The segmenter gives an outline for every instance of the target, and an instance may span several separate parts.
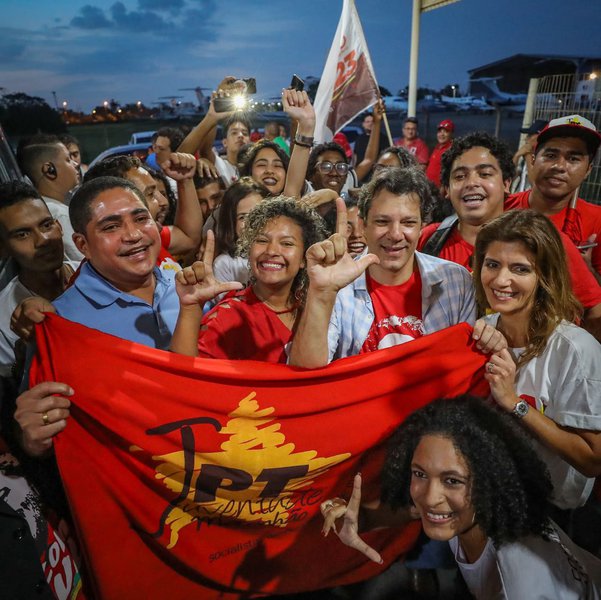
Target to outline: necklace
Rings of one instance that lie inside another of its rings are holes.
[[[261,298],[253,288],[254,295],[259,299],[260,303],[261,302],[270,310],[277,315],[281,315],[291,313],[296,313],[298,307],[298,303],[294,303],[290,308],[280,309],[274,306],[269,302],[265,299]]]

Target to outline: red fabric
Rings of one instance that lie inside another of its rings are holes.
[[[559,231],[566,252],[571,281],[574,294],[585,309],[591,308],[601,303],[601,287],[589,269],[580,253],[572,241],[561,230],[562,221],[558,217],[563,213],[565,218],[565,211],[556,215],[549,217]],[[504,205],[505,210],[530,208],[528,201],[530,190],[509,196]],[[582,215],[586,214],[581,211],[584,205],[593,206],[579,199],[575,210]],[[599,235],[599,245],[593,251],[593,262],[595,259],[595,253],[601,246],[601,235]],[[582,219],[578,218],[576,222],[582,223]]]
[[[383,553],[384,565],[379,566],[340,544],[334,535],[322,538],[319,505],[326,498],[349,495],[354,473],[362,471],[366,499],[378,497],[376,473],[381,469],[382,443],[410,412],[439,396],[453,396],[470,390],[482,396],[489,392],[482,373],[486,357],[473,349],[470,326],[463,324],[391,349],[341,360],[313,372],[265,363],[195,359],[138,345],[84,327],[50,314],[37,329],[38,356],[32,362],[30,385],[47,380],[67,382],[75,389],[67,428],[54,439],[56,456],[98,599],[146,599],[234,598],[218,589],[286,593],[327,587],[373,577],[414,544],[420,525],[371,532],[365,539]]]
[[[366,273],[367,288],[372,302],[374,313],[374,319],[361,350],[362,353],[372,352],[381,348],[385,348],[416,339],[422,336],[422,289],[420,271],[415,269],[409,280],[402,285],[388,286],[379,283]]]
[[[564,228],[568,207],[553,215],[547,215],[557,228],[568,236],[576,246],[586,244],[591,235],[596,234],[598,244],[592,251],[592,263],[595,270],[601,274],[601,206],[592,204],[579,197],[573,215],[572,227]],[[514,194],[507,199],[505,205],[505,210],[516,208],[530,208],[529,199],[531,190]]]
[[[458,227],[454,227],[450,235],[438,256],[443,259],[462,265],[471,272],[471,258],[474,251],[474,247],[462,238],[457,228]],[[441,223],[432,223],[425,227],[421,232],[417,250],[422,250],[424,246],[438,228]]]
[[[427,146],[424,141],[419,138],[417,138],[410,142],[406,142],[404,138],[400,140],[394,145],[406,148],[410,153],[416,156],[416,158],[421,165],[427,165],[429,158],[429,150]]]
[[[428,179],[435,183],[438,188],[441,184],[441,163],[442,155],[452,146],[452,141],[449,141],[443,144],[437,144],[433,150],[431,155],[425,172]]]
[[[587,266],[578,250],[565,234],[559,231],[565,249],[573,292],[585,309],[593,307],[601,302],[601,288]],[[473,246],[464,240],[456,227],[439,253],[439,257],[459,264],[471,271],[471,258],[474,250]],[[422,230],[417,250],[421,250],[428,240],[436,230],[439,224],[430,224]]]
[[[160,231],[161,246],[157,260],[157,266],[160,267],[163,262],[167,259],[174,261],[173,256],[169,253],[168,249],[171,242],[171,232],[168,226],[163,226]]]
[[[250,286],[242,291],[226,298],[204,317],[199,336],[198,347],[200,357],[217,359],[256,360],[273,363],[286,363],[287,358],[285,348],[292,338],[292,333],[271,309],[257,298]]]

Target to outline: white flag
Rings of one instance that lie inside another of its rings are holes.
[[[319,143],[331,140],[333,136],[358,115],[375,104],[378,98],[378,88],[364,35],[357,11],[353,0],[343,0],[343,8],[331,49],[328,56],[314,102],[316,118],[315,140]]]

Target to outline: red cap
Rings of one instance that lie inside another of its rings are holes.
[[[340,132],[333,136],[333,141],[337,143],[342,147],[346,154],[347,158],[351,159],[353,151],[351,147],[345,134]]]
[[[454,123],[449,119],[447,119],[440,122],[437,128],[437,130],[442,128],[450,132],[454,132]]]

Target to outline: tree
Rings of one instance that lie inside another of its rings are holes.
[[[43,98],[28,95],[21,92],[10,94],[6,94],[0,97],[0,122],[8,135],[30,135],[42,132],[44,133],[57,134],[66,132],[66,126],[59,113],[50,107]]]

